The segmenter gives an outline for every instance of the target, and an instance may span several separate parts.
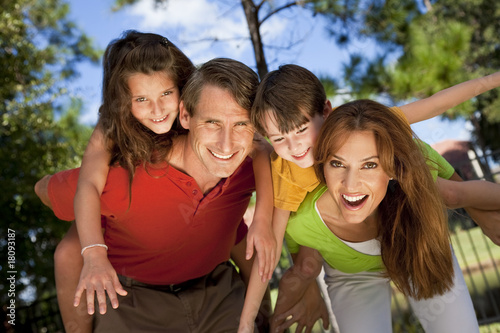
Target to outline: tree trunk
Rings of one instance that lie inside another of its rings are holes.
[[[267,64],[265,58],[263,45],[260,33],[260,24],[258,18],[258,10],[252,0],[240,0],[244,10],[248,26],[253,48],[256,61],[257,70],[258,74],[261,79],[267,74],[268,70]]]

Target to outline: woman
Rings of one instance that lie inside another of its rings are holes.
[[[280,293],[277,305],[283,307],[302,297],[314,277],[318,274],[324,261],[329,297],[341,332],[391,332],[390,281],[408,297],[416,315],[427,332],[478,332],[478,326],[471,300],[460,269],[451,251],[444,207],[418,141],[413,141],[411,127],[387,107],[369,100],[360,100],[343,105],[330,114],[324,122],[314,149],[315,171],[323,184],[310,193],[288,222],[286,237],[291,252],[298,252],[299,245],[315,249],[322,255],[311,255],[303,259],[297,258],[294,277],[303,279],[300,289],[296,279],[292,286],[284,280],[280,283]]]

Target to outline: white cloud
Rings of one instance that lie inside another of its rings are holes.
[[[139,17],[139,25],[142,30],[158,31],[159,30],[169,32],[164,34],[179,41],[180,47],[196,62],[206,61],[214,56],[226,56],[240,59],[241,54],[248,51],[250,46],[248,35],[248,30],[241,5],[226,8],[219,2],[203,0],[170,0],[160,7],[155,8],[154,0],[142,0],[128,9],[128,15]],[[217,55],[211,50],[214,46],[222,48]],[[225,42],[221,43],[214,43],[214,38]]]

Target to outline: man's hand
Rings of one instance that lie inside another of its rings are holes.
[[[271,320],[271,332],[282,332],[291,326],[292,324],[297,323],[296,332],[303,332],[304,328],[306,333],[311,332],[317,320],[322,319],[323,326],[326,330],[329,325],[329,317],[328,310],[315,280],[309,283],[309,287],[299,300],[294,294],[294,289],[298,291],[300,289],[291,287],[297,284],[289,284],[287,288],[280,283],[279,294],[274,314]]]

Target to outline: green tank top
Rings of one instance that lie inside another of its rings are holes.
[[[324,224],[315,207],[316,202],[327,189],[326,185],[319,185],[314,191],[309,193],[296,212],[292,213],[289,219],[285,236],[288,248],[293,253],[297,253],[300,245],[306,246],[316,249],[320,252],[324,259],[331,267],[346,273],[356,273],[366,271],[382,271],[384,268],[380,255],[368,255],[357,251],[350,247],[341,240]]]

